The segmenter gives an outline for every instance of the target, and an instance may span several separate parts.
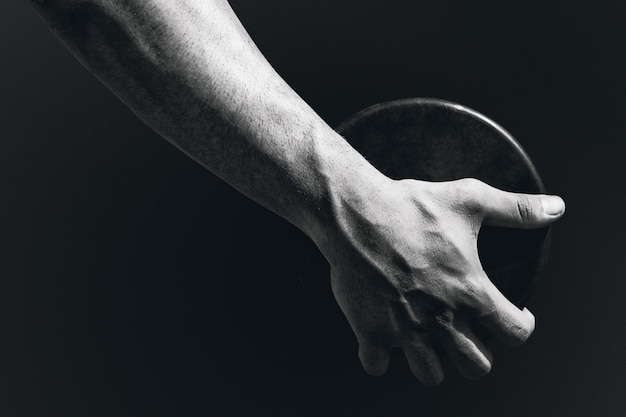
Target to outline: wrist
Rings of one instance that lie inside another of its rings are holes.
[[[341,136],[334,131],[323,141],[316,142],[316,173],[319,190],[314,209],[307,225],[303,229],[321,249],[333,232],[342,228],[342,220],[345,216],[344,212],[348,206],[355,211],[380,197],[382,191],[390,187],[393,180],[383,174],[373,166]]]

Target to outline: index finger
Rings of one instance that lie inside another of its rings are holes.
[[[531,312],[526,308],[520,309],[507,299],[495,286],[491,281],[487,279],[486,290],[486,296],[483,301],[481,307],[481,311],[477,320],[484,328],[499,339],[508,344],[513,345],[519,345],[525,342],[533,332],[535,328],[535,318]]]

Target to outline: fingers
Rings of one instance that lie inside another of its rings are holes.
[[[482,377],[490,372],[493,362],[493,357],[490,349],[474,332],[465,318],[455,320],[453,313],[437,316],[431,328],[430,337],[436,338],[438,346],[445,353],[464,376],[473,379]],[[488,289],[482,309],[485,313],[479,316],[472,324],[478,323],[492,335],[509,345],[518,345],[526,341],[533,332],[535,325],[534,316],[526,309],[520,310],[508,300],[490,283],[493,287]],[[440,360],[428,335],[418,332],[413,332],[402,335],[402,343],[398,344],[404,352],[413,375],[425,385],[438,385],[443,381],[444,375]],[[389,365],[391,344],[378,341],[360,341],[359,346],[359,355],[363,368],[371,375],[379,376],[385,374]]]
[[[489,373],[491,369],[493,361],[491,350],[483,343],[479,339],[470,328],[466,321],[461,321],[454,323],[450,320],[439,320],[439,324],[436,331],[440,345],[461,373],[468,378],[474,379],[479,378]]]
[[[493,360],[491,351],[474,333],[465,321],[454,322],[442,319],[433,333],[442,348],[462,374],[468,378],[479,378],[490,372]],[[444,374],[440,360],[427,335],[416,332],[405,336],[399,345],[404,352],[410,369],[416,378],[425,385],[431,386],[440,384],[444,378]],[[386,372],[389,364],[390,350],[387,346],[371,342],[359,342],[359,356],[363,367],[370,375],[379,376]]]
[[[483,302],[482,308],[483,312],[476,320],[493,335],[507,344],[515,346],[524,343],[530,336],[533,332],[535,327],[535,319],[531,312],[525,308],[522,311],[509,301],[495,286],[491,281],[487,280],[486,287],[486,296]]]
[[[401,345],[407,359],[408,364],[415,377],[421,381],[424,385],[431,386],[440,384],[443,381],[444,375],[440,360],[432,345],[426,337],[420,334],[417,333],[409,335]]]
[[[371,341],[359,341],[359,357],[364,370],[369,374],[375,376],[380,376],[386,373],[389,363],[389,349],[387,346]]]
[[[442,382],[444,375],[439,358],[428,339],[424,336],[417,333],[405,336],[403,340],[399,345],[404,351],[409,367],[416,378],[425,385],[436,385]],[[359,357],[364,370],[369,374],[375,376],[380,376],[386,373],[389,365],[391,345],[367,340],[359,341]]]
[[[484,223],[495,226],[523,228],[536,228],[546,226],[561,217],[565,211],[565,203],[560,197],[552,195],[534,194],[522,194],[503,191],[475,180],[474,186],[469,188],[474,190],[476,199],[484,214]]]

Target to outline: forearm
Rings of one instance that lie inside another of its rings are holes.
[[[180,2],[161,0],[139,1],[51,1],[38,6],[44,18],[80,61],[151,127],[207,168],[250,197],[312,234],[321,219],[330,217],[332,196],[347,192],[346,188],[381,175],[372,167],[321,119],[281,78],[258,51],[225,0],[191,0]]]

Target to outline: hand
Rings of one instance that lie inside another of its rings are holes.
[[[342,195],[333,202],[335,225],[327,229],[326,239],[317,243],[331,264],[331,281],[334,294],[358,339],[360,359],[365,370],[374,375],[384,374],[388,366],[390,349],[397,346],[403,350],[414,375],[426,385],[440,384],[443,377],[438,351],[444,351],[464,375],[471,378],[483,376],[491,370],[492,357],[489,347],[474,330],[478,324],[509,345],[523,343],[534,331],[534,316],[526,309],[520,310],[505,298],[491,282],[481,267],[477,249],[477,239],[482,223],[506,227],[532,228],[545,226],[562,216],[565,208],[563,201],[555,196],[514,194],[496,189],[473,178],[447,182],[428,182],[412,180],[390,181],[378,185],[365,196],[361,193]]]

